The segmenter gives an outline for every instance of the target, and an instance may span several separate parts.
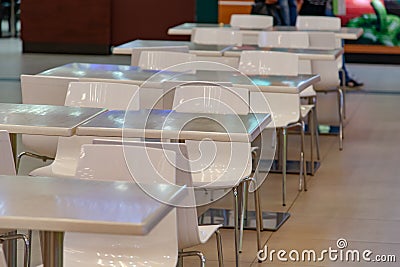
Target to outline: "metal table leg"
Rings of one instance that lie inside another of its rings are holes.
[[[17,240],[15,239],[13,240],[9,240],[3,243],[4,252],[5,254],[8,265],[8,267],[17,267]],[[8,233],[9,235],[13,235],[17,233],[17,231],[13,231]]]
[[[40,239],[42,255],[43,265],[45,267],[63,267],[63,248],[64,232],[58,232],[40,231]]]

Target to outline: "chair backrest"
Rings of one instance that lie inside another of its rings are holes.
[[[10,141],[9,133],[8,132],[4,130],[0,130],[0,175],[16,175],[16,173],[14,159],[13,153]]]
[[[341,46],[341,40],[337,38],[333,32],[308,32],[310,45],[309,46],[310,49],[330,50],[334,49],[342,47]]]
[[[271,16],[263,15],[241,14],[232,14],[230,20],[230,25],[233,27],[243,29],[265,29],[273,26],[273,17]]]
[[[224,28],[208,28],[204,27],[202,28],[194,28],[191,37],[191,41],[198,44],[221,45],[242,45],[243,41],[242,33],[237,30],[228,29]]]
[[[265,31],[259,33],[258,40],[258,47],[271,47],[292,48],[309,48],[309,37],[307,32],[273,31]]]
[[[218,86],[204,85],[186,85],[184,86],[178,86],[175,90],[173,105],[173,109],[179,112],[202,113],[225,114],[248,114],[249,110],[249,89]]]
[[[200,244],[196,205],[194,197],[194,191],[192,185],[192,180],[186,145],[182,143],[134,142],[110,140],[95,140],[93,145],[86,145],[82,146],[82,153],[78,164],[76,176],[80,178],[107,180],[122,180],[136,182],[132,177],[132,167],[137,166],[138,171],[144,171],[151,182],[153,166],[149,166],[146,154],[149,149],[157,151],[156,156],[151,156],[151,163],[157,162],[157,166],[164,166],[158,171],[162,172],[172,167],[177,174],[166,176],[171,178],[170,182],[187,186],[187,194],[185,198],[182,202],[184,207],[177,208],[178,232],[178,246],[181,249]],[[159,162],[155,161],[157,154],[159,157]],[[135,151],[139,151],[138,148],[143,152],[135,154]],[[174,153],[172,162],[170,152]],[[151,169],[149,173],[147,169]],[[162,173],[163,177],[166,174]]]
[[[4,245],[0,244],[0,267],[6,267],[8,266],[6,261],[4,251],[3,246]]]
[[[85,82],[71,82],[68,90],[65,103],[66,106],[87,107],[95,107],[120,110],[124,110],[128,108],[131,110],[139,110],[139,97],[135,97],[138,93],[139,87],[135,85],[131,85],[119,83],[86,82]],[[83,144],[91,143],[94,137],[88,136],[74,136],[70,137],[60,137],[58,141],[56,157],[52,165],[52,168],[55,173],[67,173],[66,168],[69,168],[70,172],[75,170],[80,153],[80,149]],[[133,97],[133,100],[131,104],[129,103]],[[68,164],[64,163],[68,160]]]
[[[195,61],[196,57],[194,54],[174,52],[160,51],[143,51],[140,55],[138,66],[143,69],[154,70],[161,70],[177,65],[188,62]],[[185,71],[188,67],[183,66],[182,70]],[[172,69],[180,70],[179,66]]]
[[[298,55],[291,53],[256,51],[246,51],[242,53],[240,61],[239,70],[245,74],[260,75],[298,75],[299,67]],[[261,92],[250,92],[250,105],[253,113],[273,112],[273,121],[276,127],[281,127],[299,120],[300,116],[300,98],[298,94],[273,93]]]
[[[319,16],[297,16],[296,23],[296,27],[301,30],[326,30],[337,31],[341,29],[341,19],[337,17]]]
[[[39,75],[21,75],[21,85],[22,103],[29,104],[41,104],[64,105],[68,86],[70,82],[78,81],[78,78],[54,77]],[[57,136],[48,136],[32,135],[22,134],[22,143],[24,146],[25,150],[50,157],[54,158],[56,154],[58,138]]]
[[[280,52],[262,51],[243,51],[240,58],[239,69],[242,73],[249,75],[283,75],[294,76],[298,75],[298,55],[291,53]]]
[[[135,110],[139,109],[140,100],[139,95],[139,87],[135,85],[117,83],[95,82],[71,82],[69,85],[68,90],[66,95],[65,106],[86,107],[99,107],[103,108],[124,110],[128,108]],[[132,103],[129,102],[133,99]]]
[[[161,47],[143,47],[133,48],[131,52],[131,66],[138,66],[139,64],[139,60],[140,56],[143,51],[158,51],[173,52],[188,53],[189,51],[189,47],[187,46],[167,46]]]

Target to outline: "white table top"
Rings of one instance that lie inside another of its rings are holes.
[[[261,48],[256,45],[246,45],[242,46],[236,46],[229,49],[224,53],[225,56],[240,57],[242,51],[270,51],[285,52],[294,53],[298,55],[299,59],[308,60],[335,60],[344,53],[344,49],[342,48],[330,50],[308,49],[281,48]]]
[[[280,76],[259,76],[261,75],[249,76],[251,81],[238,73],[239,72],[219,71],[198,71],[194,74],[187,74],[171,75],[171,73],[163,72],[157,75],[157,81],[199,81],[222,82],[229,82],[238,87],[245,87],[251,90],[259,90],[252,83],[256,84],[261,91],[270,92],[298,93],[304,89],[320,80],[319,75]],[[134,84],[141,85],[157,72],[139,69],[141,68],[123,65],[90,64],[84,63],[72,63],[54,68],[40,73],[41,76],[52,76],[74,78],[78,78],[82,81],[87,80],[95,80],[112,82],[115,81]]]
[[[132,53],[132,49],[137,48],[153,48],[162,47],[169,46],[167,47],[187,46],[191,54],[192,53],[201,56],[222,56],[224,51],[231,47],[226,45],[212,45],[196,44],[191,42],[185,41],[179,41],[157,40],[135,40],[130,42],[114,47],[112,51],[113,54],[124,54],[129,55]]]
[[[114,234],[146,235],[173,207],[155,200],[142,191],[137,184],[130,182],[97,181],[80,179],[40,177],[14,176],[0,176],[0,224],[2,228],[19,229],[29,229],[58,232],[80,232]],[[152,185],[152,192],[172,201],[178,201],[183,195],[183,189],[164,184]]]
[[[329,32],[334,32],[336,37],[338,38],[350,40],[357,40],[363,33],[363,28],[342,27],[340,27],[342,28],[338,31],[331,31]],[[300,30],[294,26],[276,26],[272,28],[272,30],[277,31],[320,31],[318,30]],[[321,30],[326,32],[328,30]]]
[[[9,131],[11,133],[19,133],[43,135],[68,136],[72,136],[75,132],[76,127],[82,123],[105,111],[105,109],[99,108],[84,108],[60,106],[21,104],[16,104],[0,103],[0,129]]]
[[[144,110],[134,111],[110,110],[79,126],[76,133],[78,135],[84,135],[110,137],[114,136],[128,138],[134,137],[147,138],[155,138],[200,140],[207,138],[218,141],[252,142],[271,121],[270,114],[227,115],[187,113],[180,113],[169,110]]]
[[[193,28],[198,27],[230,27],[230,25],[213,24],[193,23],[183,23],[183,24],[172,27],[168,29],[168,35],[191,35]],[[335,31],[336,37],[343,39],[356,40],[361,36],[363,32],[363,28],[356,28],[342,27],[339,31]],[[297,27],[289,26],[277,26],[264,29],[263,30],[269,30],[290,31],[298,31]],[[247,34],[258,34],[258,32],[262,30],[258,29],[246,29],[244,30],[239,30]]]

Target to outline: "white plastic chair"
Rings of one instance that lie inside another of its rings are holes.
[[[258,47],[271,47],[292,48],[309,48],[309,36],[307,32],[273,31],[265,31],[259,33],[258,40]]]
[[[230,18],[230,23],[231,27],[242,29],[265,29],[273,26],[273,17],[271,16],[262,15],[242,14],[232,14]]]
[[[187,53],[169,52],[165,51],[143,51],[140,55],[138,66],[143,69],[154,70],[162,70],[172,66],[188,62],[195,61],[196,55],[191,54]],[[187,66],[184,66],[182,70],[187,72]],[[174,66],[174,70],[179,70],[179,66],[175,67]]]
[[[223,28],[209,28],[195,28],[192,30],[191,41],[198,44],[221,45],[236,45],[241,46],[243,42],[243,39],[241,31],[229,29]]]
[[[341,22],[340,18],[336,17],[320,16],[309,16],[299,15],[301,16],[297,16],[296,23],[296,27],[301,30],[330,30],[337,31],[341,29]]]
[[[300,94],[275,93],[257,92],[251,92],[250,97],[250,104],[253,112],[258,113],[271,111],[273,114],[273,122],[267,127],[274,127],[282,131],[283,136],[282,165],[282,197],[283,205],[286,205],[286,172],[287,150],[287,129],[293,127],[300,126],[301,138],[300,167],[299,184],[299,190],[302,190],[304,182],[304,190],[307,190],[306,181],[306,164],[304,156],[304,118],[310,112],[312,112],[312,106],[306,106],[302,107],[300,104]],[[296,54],[280,52],[252,51],[244,51],[241,56],[239,70],[245,74],[260,75],[290,75],[288,76],[298,75],[298,57]],[[312,136],[315,131],[311,130]],[[268,109],[268,103],[271,109]],[[315,141],[312,138],[312,143]]]
[[[8,131],[0,130],[0,175],[16,175],[15,165],[14,162],[14,158],[10,141],[9,135]],[[6,229],[0,229],[0,266],[8,266],[6,265],[2,265],[5,261],[1,243],[5,241],[12,240],[20,239],[24,241],[24,266],[28,267],[30,262],[30,242],[29,238],[22,234],[17,234],[13,232],[16,230]]]
[[[226,142],[216,142],[208,140],[197,141],[193,140],[186,140],[187,147],[193,176],[193,185],[197,188],[213,191],[222,189],[233,190],[235,207],[234,206],[236,260],[238,261],[239,245],[239,233],[237,188],[244,182],[248,180],[252,170],[251,151],[250,143]],[[173,110],[178,112],[228,114],[248,114],[249,110],[249,94],[248,89],[216,86],[190,85],[185,86],[178,86],[175,90],[173,105]]]
[[[176,183],[180,185],[185,185],[188,187],[187,192],[187,196],[183,202],[182,207],[177,207],[178,233],[178,247],[181,251],[184,249],[207,242],[215,232],[217,240],[217,249],[219,266],[223,266],[223,261],[221,237],[218,229],[223,225],[205,225],[199,226],[196,206],[192,181],[192,175],[188,159],[187,145],[182,143],[168,143],[150,142],[146,143],[142,142],[123,141],[104,139],[94,139],[93,146],[87,145],[83,146],[82,151],[83,156],[80,161],[82,168],[78,165],[77,174],[78,177],[86,178],[84,173],[88,173],[87,166],[96,164],[96,161],[100,150],[105,151],[115,151],[120,154],[122,147],[142,147],[144,146],[148,148],[161,149],[165,151],[174,151],[176,154]],[[203,263],[206,257],[200,252],[187,251],[180,252],[179,256],[189,256],[198,255]],[[116,174],[117,179],[130,179],[125,175]],[[95,166],[94,168],[98,169],[101,177],[109,178],[101,172],[101,167]],[[89,160],[91,156],[94,160],[93,164],[86,164],[86,158]],[[92,170],[89,175],[92,176]]]
[[[310,37],[311,32],[284,32],[277,31],[273,32],[263,32],[259,34],[259,47],[271,47],[294,48],[305,49],[310,48],[310,43],[312,40]],[[300,97],[310,99],[309,104],[311,105],[301,105],[301,111],[304,116],[308,113],[313,116],[308,119],[313,120],[313,125],[315,128],[315,140],[317,152],[317,160],[320,160],[319,144],[318,133],[318,123],[316,105],[317,100],[316,97],[316,93],[313,86],[309,86],[309,87],[300,92]],[[311,74],[311,61],[307,60],[298,60],[298,74]],[[311,158],[311,174],[314,175],[314,150],[313,146],[314,142],[311,142],[311,154],[310,152]],[[309,112],[309,108],[312,108],[312,112]],[[283,73],[287,73],[286,71]]]
[[[342,150],[343,148],[343,123],[345,116],[345,94],[344,87],[342,88],[340,84],[340,80],[338,74],[339,71],[342,76],[342,80],[345,80],[344,72],[341,68],[343,62],[341,56],[335,61],[321,61],[313,60],[311,63],[311,73],[320,75],[321,81],[315,84],[313,87],[317,92],[336,92],[338,96],[338,107],[339,129],[339,149]],[[321,49],[334,49],[341,45],[334,42],[338,41],[333,32],[309,32],[310,42],[310,48]]]
[[[64,266],[68,267],[89,266],[171,266],[176,267],[178,255],[177,218],[175,209],[157,224],[151,232],[145,236],[114,235],[77,233],[66,232],[64,239]],[[116,146],[87,144],[83,146],[76,173],[76,178],[99,180],[131,181],[134,183],[139,177],[148,179],[150,184],[163,177],[168,178],[170,182],[175,183],[175,167],[170,161],[175,159],[175,152],[145,147]],[[136,168],[134,173],[127,167],[125,154],[129,154],[128,159],[133,160],[141,168]],[[151,164],[157,161],[157,165]]]
[[[128,108],[135,110],[139,110],[138,86],[119,83],[87,82],[72,82],[69,86],[65,103],[66,106],[88,107],[98,107],[119,110],[124,110]],[[29,175],[36,176],[71,177],[75,174],[76,167],[80,152],[80,148],[82,144],[91,143],[94,137],[90,136],[74,136],[70,137],[60,137],[58,142],[57,153],[55,159],[50,165],[33,170]],[[130,104],[132,98],[135,100]]]
[[[21,75],[21,85],[22,103],[27,104],[41,104],[64,105],[65,97],[69,82],[78,81],[78,78],[53,77],[38,75]],[[48,160],[53,160],[56,154],[58,140],[58,136],[48,136],[32,135],[22,134],[22,143],[25,150],[18,155],[17,160],[17,171],[18,171],[21,159],[24,156],[28,156],[40,159],[44,162]]]
[[[138,66],[139,64],[139,60],[140,56],[143,51],[157,51],[174,52],[185,53],[189,53],[189,47],[187,46],[162,46],[158,47],[141,47],[133,48],[131,52],[131,66]]]
[[[5,257],[3,247],[1,243],[0,245],[0,267],[8,267],[8,265],[7,265]]]

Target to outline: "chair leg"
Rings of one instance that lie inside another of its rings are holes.
[[[215,233],[216,237],[217,246],[218,258],[219,267],[223,267],[224,266],[223,262],[223,258],[222,241],[221,235],[218,229]]]
[[[206,259],[203,253],[199,251],[188,251],[186,252],[180,252],[178,253],[178,257],[182,257],[191,256],[195,256],[199,257],[200,261],[200,265],[201,267],[205,267]]]
[[[233,188],[234,204],[234,230],[235,248],[235,258],[236,266],[238,267],[239,265],[239,228],[238,230],[239,225],[239,221],[238,200],[238,188],[236,187]]]
[[[259,188],[256,188],[256,189],[254,192],[255,211],[256,221],[256,227],[257,245],[257,251],[260,251],[262,246],[261,241],[261,232],[263,228],[262,212],[259,193]]]
[[[310,111],[309,122],[308,120],[310,136],[311,140],[310,145],[310,153],[311,171],[311,175],[313,176],[315,172],[315,168],[314,151],[315,133],[315,127],[314,116],[314,112],[313,107]],[[307,171],[306,169],[305,171]]]
[[[343,119],[346,119],[346,107],[345,103],[346,87],[346,79],[345,72],[342,67],[339,71],[341,74],[343,86]]]
[[[305,148],[305,138],[304,127],[305,129],[304,121],[301,121],[301,144],[300,163],[300,175],[299,180],[300,178],[299,184],[299,188],[300,192],[302,190],[302,186],[301,181],[303,181],[304,190],[307,191],[307,184],[306,180],[307,178],[306,161],[304,156]]]
[[[20,239],[24,241],[24,267],[30,267],[30,252],[29,254],[30,248],[30,241],[25,235],[21,234],[14,234],[12,235],[8,235],[0,236],[0,241],[2,241]]]
[[[282,205],[285,206],[286,206],[286,175],[287,169],[286,171],[287,165],[287,128],[283,128],[282,130],[283,138],[283,149],[282,154],[283,152],[282,163]]]
[[[342,150],[343,150],[343,91],[339,86],[338,91],[338,103],[339,121],[339,149]]]
[[[244,222],[246,215],[247,217],[247,213],[248,193],[248,181],[246,180],[245,179],[242,183],[242,200],[240,221],[239,240],[239,253],[243,252],[242,251],[243,240],[244,226]]]

